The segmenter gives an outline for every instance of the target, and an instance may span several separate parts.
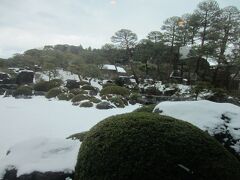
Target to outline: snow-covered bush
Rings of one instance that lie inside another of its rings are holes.
[[[107,180],[120,179],[127,179],[150,180],[160,179],[164,180],[177,179],[192,179],[196,180],[209,179],[217,179],[221,180],[230,179],[238,179],[240,176],[240,162],[220,145],[216,140],[207,134],[189,123],[177,120],[172,118],[151,113],[130,113],[128,114],[113,116],[102,121],[92,128],[87,134],[80,147],[77,164],[75,170],[75,180],[82,180],[103,179]]]

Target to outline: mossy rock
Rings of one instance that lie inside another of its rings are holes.
[[[102,96],[110,94],[118,95],[125,96],[123,97],[129,96],[130,92],[127,88],[122,87],[118,86],[108,86],[104,88],[103,88],[100,93],[101,97]]]
[[[153,104],[149,105],[145,105],[133,111],[136,112],[147,112],[152,113],[156,105],[157,104]]]
[[[216,140],[196,127],[186,122],[172,118],[151,113],[128,113],[130,114],[119,115],[110,117],[104,120],[93,127],[86,136],[81,145],[75,171],[75,180],[114,180],[112,179],[124,180],[128,179],[133,180],[183,180],[188,179],[201,180],[216,179],[220,180],[233,179],[239,179],[240,175],[240,162],[217,142]]]
[[[88,92],[79,88],[74,88],[76,89],[71,89],[70,92],[71,93],[75,95],[82,94],[88,94]]]
[[[63,89],[59,88],[54,88],[50,89],[46,94],[45,97],[48,98],[52,98],[56,97],[60,94],[63,93]]]
[[[93,103],[89,101],[85,101],[87,102],[82,102],[80,105],[80,107],[93,107]]]
[[[33,91],[32,87],[25,85],[23,86],[21,86],[16,89],[13,94],[14,97],[25,96],[32,96],[33,94],[32,89]]]
[[[60,100],[64,100],[68,101],[74,97],[74,94],[70,93],[62,93],[60,94],[56,97]]]
[[[79,94],[77,95],[72,98],[72,102],[79,102],[84,100],[88,100],[91,98],[88,96],[86,96],[82,94]]]

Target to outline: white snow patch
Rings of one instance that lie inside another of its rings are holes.
[[[16,99],[12,97],[4,98],[0,97],[0,115],[1,113],[0,122],[0,163],[2,157],[4,157],[8,149],[13,145],[22,141],[38,137],[59,138],[65,138],[72,134],[77,133],[88,130],[97,123],[105,118],[113,115],[131,112],[140,106],[138,105],[130,105],[124,108],[117,108],[106,110],[99,110],[94,107],[90,108],[81,108],[77,106],[72,106],[71,102],[54,100],[49,100],[44,97],[34,97],[31,99]]]
[[[17,175],[18,177],[24,174],[29,174],[34,171],[43,172],[51,171],[52,172],[64,172],[69,173],[73,172],[76,164],[78,152],[79,151],[80,143],[79,141],[68,140],[64,139],[35,138],[37,139],[33,139],[23,142],[19,143],[10,148],[10,153],[3,158],[0,163],[0,180],[4,176],[5,170],[9,170],[14,168],[17,169]]]
[[[217,103],[205,100],[199,101],[186,101],[172,102],[168,101],[159,103],[153,110],[158,109],[162,111],[161,115],[165,115],[169,116],[186,121],[196,126],[205,131],[206,130],[212,135],[220,132],[224,130],[220,127],[225,127],[224,124],[226,124],[229,132],[234,139],[238,141],[240,140],[240,107],[232,104],[226,103]],[[234,148],[239,150],[238,152],[240,153],[240,143],[236,143]],[[223,120],[222,117],[224,116],[229,118],[229,122]]]
[[[104,69],[116,71],[116,67],[117,68],[117,72],[122,73],[126,73],[125,69],[121,67],[113,65],[108,64],[104,64],[106,65],[103,65],[102,69]]]

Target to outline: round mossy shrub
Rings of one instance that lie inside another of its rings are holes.
[[[90,85],[90,83],[86,81],[81,81],[80,80],[79,85],[83,86],[84,85]]]
[[[89,131],[86,131],[78,133],[72,135],[66,138],[69,139],[73,139],[73,140],[77,139],[81,142],[84,140],[88,132]]]
[[[79,88],[74,88],[76,89],[71,89],[70,92],[71,93],[75,95],[82,94],[88,94],[88,92]]]
[[[98,89],[90,85],[85,85],[81,87],[81,89],[86,90],[96,90]]]
[[[110,94],[119,95],[125,96],[129,96],[130,93],[128,89],[123,87],[117,86],[108,86],[104,88],[103,88],[100,93],[101,96]]]
[[[63,90],[60,88],[53,88],[51,89],[47,92],[45,96],[47,97],[45,98],[53,98],[57,96],[62,93],[63,93]]]
[[[34,90],[37,91],[42,91],[46,92],[53,88],[60,87],[63,83],[64,82],[60,79],[52,79],[54,80],[46,81],[41,81],[35,84],[34,86]]]
[[[90,96],[90,100],[89,98],[90,102],[95,103],[100,103],[101,101],[101,100],[93,96],[91,98]]]
[[[188,179],[201,180],[216,179],[220,180],[233,179],[238,179],[240,176],[240,162],[226,150],[213,138],[206,133],[186,122],[178,120],[172,118],[151,113],[128,113],[130,114],[119,115],[108,118],[99,123],[90,130],[81,144],[75,171],[75,180],[111,180],[115,179],[122,180],[155,180],[159,179],[164,180],[183,180]]]
[[[77,95],[72,98],[72,102],[79,102],[85,100],[89,100],[90,97],[80,94]]]
[[[124,101],[119,97],[113,97],[108,100],[113,103],[116,107],[123,108],[125,107]]]
[[[153,104],[149,105],[145,105],[133,111],[136,112],[147,112],[152,113],[156,105],[157,104]]]
[[[29,86],[23,85],[25,86],[21,86],[16,89],[13,94],[14,97],[23,96],[32,96],[33,93],[32,92],[33,89]]]
[[[87,102],[82,102],[80,105],[80,107],[93,107],[93,103],[89,101],[85,101]]]
[[[66,100],[67,101],[73,98],[74,96],[74,94],[70,93],[62,93],[60,94],[56,97],[60,100]]]

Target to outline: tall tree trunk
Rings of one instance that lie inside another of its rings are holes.
[[[202,33],[201,43],[200,50],[196,65],[195,73],[199,76],[199,71],[200,61],[203,55],[203,48],[205,44],[206,36],[207,22],[208,24],[207,20],[208,12],[206,11],[204,20],[203,35]]]

